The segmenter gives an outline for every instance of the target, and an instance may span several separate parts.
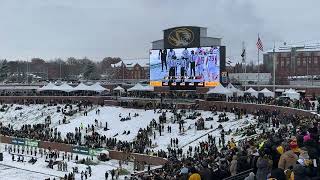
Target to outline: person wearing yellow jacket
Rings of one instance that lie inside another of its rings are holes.
[[[196,168],[192,167],[191,169],[190,167],[190,172],[191,174],[189,178],[187,179],[190,180],[201,180],[201,177]]]

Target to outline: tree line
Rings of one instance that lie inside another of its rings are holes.
[[[0,81],[3,82],[17,82],[17,83],[38,81],[49,80],[58,80],[58,79],[66,81],[76,81],[80,79],[90,80],[107,79],[112,78],[112,70],[111,65],[122,60],[118,57],[105,57],[102,61],[96,62],[91,60],[87,58],[82,58],[78,59],[73,57],[70,57],[65,60],[60,59],[60,58],[52,60],[45,60],[41,58],[33,58],[29,61],[19,60],[9,61],[5,59],[0,61]]]

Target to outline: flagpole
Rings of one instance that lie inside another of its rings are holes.
[[[246,77],[246,65],[247,67],[246,60],[246,54],[245,47],[245,43],[243,40],[242,44],[243,52],[244,52],[243,57],[243,62],[245,67],[244,68],[244,74]],[[245,92],[246,90],[247,84],[245,84]]]
[[[260,55],[259,51],[260,51],[258,47],[257,46],[258,54],[257,52],[258,56],[258,82],[257,83],[258,87],[258,91],[260,91],[260,85],[259,87],[260,77],[260,66],[259,61],[260,63],[259,59],[259,55]],[[259,33],[258,35],[258,40],[259,38]]]
[[[275,43],[274,41],[273,55],[273,92],[275,92],[275,86],[276,82],[275,81],[276,77],[275,79],[276,74],[275,73],[276,69],[275,65],[276,67],[276,62],[275,58],[276,60],[275,55]]]

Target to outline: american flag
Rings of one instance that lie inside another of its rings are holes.
[[[242,59],[242,62],[245,62],[246,50],[244,48],[241,55]]]
[[[258,40],[256,44],[258,49],[261,51],[263,51],[263,45],[261,40],[259,36],[258,39]]]

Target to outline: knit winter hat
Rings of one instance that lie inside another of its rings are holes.
[[[303,137],[303,142],[305,142],[311,140],[311,138],[310,134],[308,134]]]

